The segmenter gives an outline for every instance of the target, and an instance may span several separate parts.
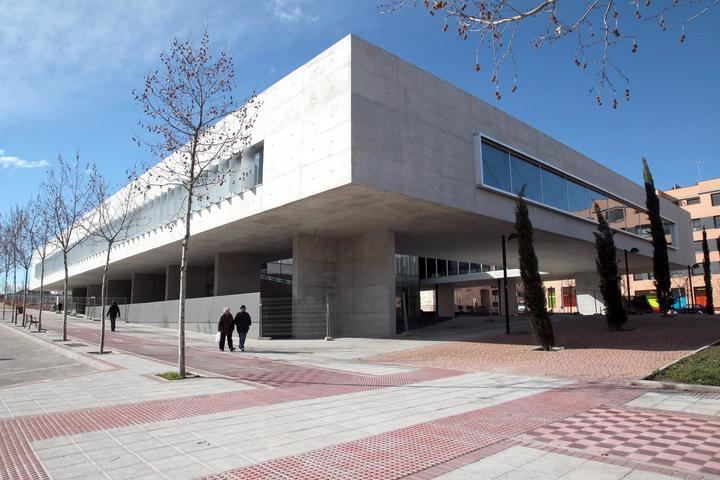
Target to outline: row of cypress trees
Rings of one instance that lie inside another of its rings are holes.
[[[551,350],[555,345],[553,326],[546,308],[545,294],[533,243],[533,230],[524,196],[524,186],[517,199],[515,228],[518,236],[518,247],[521,276],[524,287],[526,304],[536,340],[544,350]],[[601,279],[600,288],[606,307],[606,318],[609,328],[620,331],[627,320],[620,285],[621,278],[618,271],[617,251],[614,240],[614,233],[597,204],[593,206],[598,222],[598,230],[595,234],[595,244],[597,253],[596,268]],[[642,157],[642,165],[646,196],[646,205],[650,222],[653,251],[653,271],[655,280],[656,294],[661,311],[665,313],[671,309],[673,304],[666,236],[660,213],[659,199],[654,185],[654,181],[646,159]],[[706,312],[712,314],[714,311],[710,271],[709,252],[706,233],[703,228],[704,277],[707,297]],[[720,237],[716,243],[720,251]]]

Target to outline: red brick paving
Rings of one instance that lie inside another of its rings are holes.
[[[566,348],[558,352],[531,351],[537,345],[530,333],[529,325],[521,328],[525,332],[511,335],[497,334],[482,337],[474,341],[454,341],[370,357],[366,360],[381,362],[454,369],[466,371],[488,371],[539,376],[609,381],[639,379],[695,350],[720,339],[720,318],[697,315],[685,315],[673,317],[655,316],[632,316],[628,326],[635,330],[618,332],[609,331],[603,318],[578,316],[553,317],[557,344]]]
[[[601,456],[624,457],[639,462],[651,463],[693,472],[720,475],[720,419],[701,418],[678,415],[605,407],[598,407],[529,432],[526,436],[529,440],[581,451]]]
[[[418,480],[439,469],[449,469],[455,459],[468,461],[489,445],[497,447],[512,438],[527,432],[555,433],[542,430],[550,424],[569,428],[562,419],[593,418],[600,412],[613,412],[596,423],[599,427],[613,421],[616,412],[625,412],[619,405],[641,394],[643,390],[604,385],[577,385],[538,394],[518,400],[318,450],[301,455],[267,462],[207,477],[212,479],[363,478],[399,478],[409,475]],[[419,371],[376,377],[287,364],[191,347],[188,351],[188,365],[265,385],[269,388],[223,394],[15,418],[0,421],[0,477],[7,479],[47,479],[47,475],[32,451],[29,442],[47,438],[238,409],[281,402],[356,392],[456,375],[457,371],[425,368]],[[172,363],[176,354],[174,345],[145,338],[140,334],[116,334],[109,337],[108,347],[141,354]],[[681,468],[688,474],[706,452],[697,446],[680,459],[660,454],[677,455],[674,448],[654,456],[673,468]],[[632,351],[633,344],[639,353],[668,333],[667,325],[658,332],[648,334],[643,343],[637,343],[639,336],[632,332],[619,333],[625,349]],[[595,345],[606,343],[609,332],[585,332],[595,336],[584,348],[581,341],[568,336],[576,326],[558,331],[558,338],[586,353]],[[633,410],[633,418],[643,418],[634,424],[640,429],[651,429],[662,415],[652,411],[646,419]],[[621,464],[635,461],[627,449],[619,448],[605,460]],[[71,327],[71,336],[88,341],[96,340],[96,332],[83,328]],[[675,419],[676,429],[686,432],[685,422],[698,421],[696,417],[664,415]],[[683,333],[679,342],[683,348],[691,348],[698,336]],[[717,439],[718,421],[700,418],[711,428],[710,438]],[[703,473],[713,474],[715,455],[702,468]],[[543,445],[552,445],[537,435],[529,435],[533,442]],[[706,322],[690,322],[682,324],[684,328],[707,326]],[[601,438],[588,431],[588,440],[601,442]],[[627,445],[641,450],[641,445],[628,439]],[[539,353],[557,362],[560,355]],[[567,447],[577,456],[586,451]],[[496,336],[494,342],[507,341],[507,337]],[[651,469],[650,465],[639,462],[640,468]],[[430,356],[433,365],[444,363]],[[638,429],[637,438],[646,433]],[[674,321],[679,319],[657,319],[661,321]],[[509,337],[515,342],[522,337]],[[599,368],[609,368],[607,362]]]
[[[358,440],[320,449],[296,456],[283,458],[204,477],[205,480],[231,480],[342,479],[398,479],[423,471],[554,421],[603,405],[616,405],[629,401],[642,393],[636,389],[609,386],[585,385],[580,388],[573,386],[553,390],[497,405],[412,426]]]
[[[95,408],[50,414],[25,416],[0,420],[0,478],[11,480],[48,478],[30,446],[31,442],[59,436],[66,436],[128,426],[236,410],[291,401],[311,399],[433,380],[455,375],[458,372],[436,369],[424,369],[383,376],[383,383],[374,383],[370,377],[358,376],[356,383],[347,383],[347,375],[338,375],[344,383],[336,382],[321,384],[306,382],[297,374],[298,382],[293,383],[287,388],[260,388],[255,390],[139,403],[119,406]],[[309,369],[311,377],[316,369]]]

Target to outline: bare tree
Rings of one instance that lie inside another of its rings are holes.
[[[0,216],[0,269],[4,274],[3,292],[2,315],[3,320],[5,319],[5,315],[7,299],[8,285],[8,278],[11,266],[12,248],[8,231],[10,226],[5,222],[7,221]]]
[[[45,269],[45,262],[48,255],[48,248],[50,229],[50,217],[47,208],[47,203],[40,194],[31,204],[29,208],[31,217],[32,216],[36,224],[35,228],[30,229],[28,233],[30,240],[33,253],[33,257],[39,261],[40,273],[38,327],[38,332],[42,331],[43,296]]]
[[[140,207],[142,200],[142,190],[138,189],[137,182],[132,181],[135,177],[134,173],[127,175],[131,182],[116,194],[111,196],[109,185],[97,168],[92,168],[90,176],[90,184],[93,204],[97,206],[88,220],[87,228],[89,236],[104,244],[106,253],[101,286],[101,298],[100,311],[101,317],[100,354],[104,354],[105,332],[105,308],[107,301],[107,286],[111,255],[114,246],[128,240],[133,229],[139,226],[142,219],[142,211]]]
[[[687,25],[720,4],[720,0],[676,0],[660,2],[649,0],[584,0],[580,1],[558,0],[390,0],[380,4],[384,14],[408,5],[425,7],[430,15],[442,18],[445,32],[452,23],[458,35],[464,40],[474,38],[477,42],[476,48],[475,71],[481,71],[480,51],[485,48],[489,50],[490,80],[494,86],[496,99],[501,99],[501,75],[507,62],[512,75],[512,92],[518,89],[518,72],[515,56],[515,44],[519,34],[532,38],[531,45],[538,49],[569,37],[575,42],[573,62],[578,68],[585,69],[590,65],[596,77],[590,92],[595,94],[595,100],[600,106],[606,93],[612,100],[612,108],[618,108],[618,96],[630,100],[630,81],[621,68],[613,59],[616,48],[624,48],[633,53],[637,52],[639,39],[633,31],[638,27],[633,22],[649,21],[656,22],[660,30],[665,31],[669,23],[678,23],[679,42],[685,42]]]
[[[28,285],[34,250],[33,246],[32,233],[38,226],[38,222],[37,217],[33,215],[29,207],[17,209],[20,222],[20,233],[18,237],[17,247],[18,251],[18,262],[24,271],[23,292],[22,301],[23,305],[22,322],[24,328],[26,324],[27,308],[27,301]]]
[[[20,209],[17,205],[11,210],[7,233],[7,237],[10,243],[12,263],[11,267],[13,272],[13,279],[12,318],[13,323],[17,324],[17,271],[22,240],[23,228],[22,223],[24,219]]]
[[[182,192],[183,218],[178,220],[184,229],[181,251],[178,329],[178,370],[181,377],[185,377],[185,309],[188,257],[194,201],[209,197],[210,189],[232,179],[233,172],[220,170],[219,162],[236,154],[249,144],[256,111],[259,105],[254,93],[243,103],[239,103],[233,98],[234,70],[232,59],[222,51],[216,57],[210,52],[209,35],[205,32],[197,48],[187,41],[173,40],[170,50],[160,55],[162,68],[146,75],[144,89],[132,92],[135,98],[142,106],[146,117],[139,125],[159,140],[155,142],[144,141],[159,158],[168,157],[152,168],[141,177],[149,188],[177,188]]]
[[[68,267],[68,256],[70,252],[87,239],[87,230],[81,227],[86,215],[93,207],[91,191],[89,187],[86,173],[89,168],[81,164],[78,152],[73,161],[69,162],[58,156],[58,164],[55,169],[49,170],[47,180],[42,188],[46,191],[45,204],[50,219],[49,226],[51,241],[55,248],[62,253],[64,270],[63,319],[62,335],[63,341],[67,340],[67,319],[69,278]]]

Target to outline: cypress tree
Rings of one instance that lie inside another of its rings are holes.
[[[524,288],[526,304],[536,340],[541,346],[543,350],[550,351],[555,345],[554,334],[552,324],[546,309],[544,289],[540,275],[537,257],[534,250],[533,241],[533,230],[524,196],[524,186],[520,192],[517,202],[515,227],[518,237],[518,247],[521,276]]]
[[[705,309],[707,314],[714,314],[714,307],[712,285],[710,265],[710,256],[705,227],[703,228],[702,235],[703,265],[705,289],[706,293],[706,304]]]
[[[673,301],[671,291],[671,281],[667,248],[667,242],[663,225],[660,213],[659,201],[655,187],[653,178],[646,160],[643,156],[642,162],[646,196],[646,205],[650,221],[653,249],[653,272],[655,280],[656,294],[662,314],[665,314],[672,306]]]
[[[597,254],[596,265],[597,271],[600,276],[600,290],[606,306],[606,319],[611,330],[620,330],[627,321],[627,314],[623,307],[617,261],[617,252],[614,240],[614,234],[602,214],[599,206],[595,203],[594,208],[598,221],[598,232],[594,232]]]

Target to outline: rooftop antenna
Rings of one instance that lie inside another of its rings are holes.
[[[701,166],[705,163],[705,159],[703,157],[703,159],[693,162],[697,164],[698,174],[698,181],[699,183],[702,179]]]

